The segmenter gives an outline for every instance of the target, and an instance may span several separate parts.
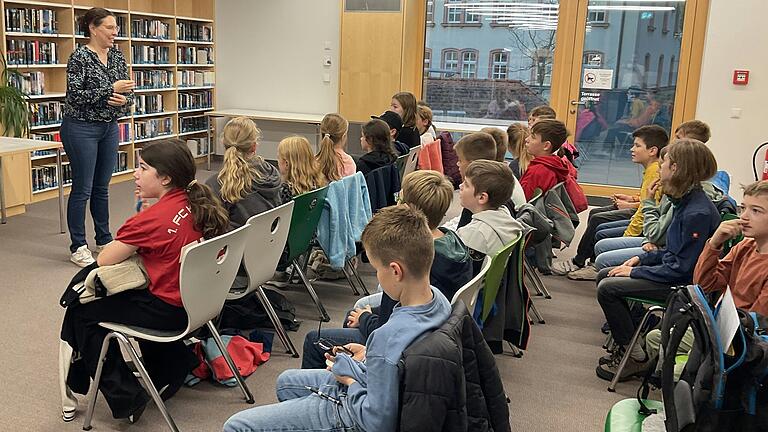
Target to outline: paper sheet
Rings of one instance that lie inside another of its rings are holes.
[[[727,288],[719,300],[719,310],[715,320],[717,323],[720,336],[722,343],[722,348],[724,353],[729,352],[733,339],[740,325],[740,320],[738,314],[730,288]]]

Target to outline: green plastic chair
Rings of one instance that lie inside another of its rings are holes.
[[[637,399],[625,399],[620,401],[613,405],[606,418],[604,428],[604,432],[642,432],[642,424],[646,417],[639,413],[640,405]],[[643,403],[650,409],[654,409],[662,413],[664,408],[663,402],[652,400],[643,400]]]
[[[486,319],[490,313],[497,295],[503,275],[506,270],[510,256],[513,250],[517,245],[522,237],[506,245],[491,257],[491,264],[486,275],[484,286],[483,305],[481,316],[482,321]]]
[[[395,162],[397,168],[400,173],[402,179],[405,168],[405,164],[407,160],[409,155],[405,154],[398,157]]]
[[[305,273],[307,263],[313,237],[316,231],[321,215],[327,193],[327,186],[294,197],[294,204],[287,242],[288,260],[293,263],[294,270],[299,276],[321,315],[321,320],[328,322],[330,318]],[[301,256],[306,256],[302,263],[298,262]]]

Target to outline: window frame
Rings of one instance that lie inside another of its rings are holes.
[[[462,79],[481,79],[478,77],[479,67],[479,51],[476,49],[464,49],[460,51],[459,60],[459,74]],[[468,64],[474,64],[474,69],[473,76],[465,76],[464,72],[465,68],[465,62],[464,56],[468,54],[473,54],[475,57],[473,61],[466,62]]]
[[[489,74],[488,78],[492,80],[509,80],[510,53],[503,49],[494,49],[489,52]],[[496,77],[495,67],[503,65],[504,70],[503,77]],[[506,60],[503,62],[496,62],[495,56],[499,54],[505,56]]]
[[[444,48],[441,52],[441,69],[445,71],[451,70],[450,71],[454,72],[454,77],[456,73],[460,74],[460,54],[461,50],[454,48]],[[455,69],[449,69],[447,65],[448,61],[447,60],[447,55],[452,53],[456,54],[456,60],[455,58],[456,65]]]

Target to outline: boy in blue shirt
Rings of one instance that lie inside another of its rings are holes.
[[[362,241],[371,263],[377,272],[377,278],[386,294],[398,303],[387,323],[373,332],[365,345],[350,344],[334,349],[334,354],[326,354],[329,370],[289,370],[282,373],[277,380],[277,397],[280,403],[253,408],[233,415],[224,425],[224,432],[247,431],[309,431],[334,429],[384,432],[395,431],[399,404],[399,384],[398,363],[404,350],[423,334],[439,328],[449,317],[451,306],[443,294],[428,282],[434,251],[433,240],[424,214],[404,204],[383,209],[375,215],[362,234]]]

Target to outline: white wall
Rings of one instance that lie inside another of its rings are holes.
[[[338,111],[338,72],[340,36],[340,2],[336,0],[216,0],[216,109],[236,108],[275,111],[323,114]],[[305,135],[314,143],[314,127],[281,124],[274,122],[258,122],[263,134],[262,153],[265,157],[273,157],[276,142],[285,136],[298,133]],[[323,65],[325,56],[330,56],[332,64],[329,68]],[[324,74],[330,75],[330,83],[324,80]]]
[[[768,3],[764,0],[741,0],[735,1],[711,0],[696,115],[697,118],[708,123],[712,130],[711,147],[718,161],[719,167],[728,171],[732,175],[731,194],[739,201],[741,197],[740,185],[754,182],[751,159],[755,148],[761,143],[768,141],[768,57],[764,54],[768,43],[768,31],[765,27],[764,17],[768,16]],[[733,69],[750,69],[750,80],[748,86],[737,86],[732,84]],[[732,109],[741,109],[741,118],[731,118]]]

